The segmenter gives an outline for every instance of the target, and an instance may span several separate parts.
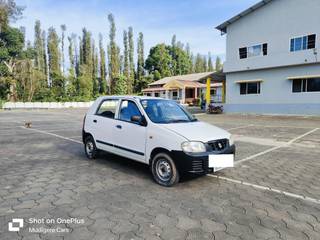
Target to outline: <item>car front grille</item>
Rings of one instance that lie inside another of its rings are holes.
[[[209,150],[216,152],[222,151],[226,149],[228,147],[229,143],[228,139],[218,139],[220,140],[216,140],[208,142],[209,147],[212,148]]]

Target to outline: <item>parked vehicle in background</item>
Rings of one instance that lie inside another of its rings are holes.
[[[210,114],[219,114],[223,113],[223,106],[221,105],[215,105],[214,103],[210,103],[208,107],[207,112]]]
[[[231,134],[224,130],[209,124],[199,121],[189,113],[180,105],[174,101],[160,98],[128,96],[110,96],[108,97],[100,97],[95,101],[86,114],[83,125],[83,141],[86,155],[90,159],[94,159],[100,150],[109,152],[137,161],[150,165],[151,170],[154,180],[159,184],[165,186],[171,186],[177,183],[181,175],[185,173],[203,174],[220,170],[221,168],[233,166],[235,147]]]

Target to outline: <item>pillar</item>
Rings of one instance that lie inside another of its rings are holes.
[[[182,94],[181,98],[183,105],[185,102],[185,88],[186,87],[182,88]]]
[[[225,79],[222,83],[222,103],[225,103],[226,87],[226,83]]]
[[[211,78],[207,78],[206,87],[206,108],[207,110],[209,103],[210,105],[211,98],[211,94],[210,96],[211,92]]]

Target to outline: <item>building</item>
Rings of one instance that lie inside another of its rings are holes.
[[[226,104],[224,108],[226,112],[266,113],[279,114],[320,115],[320,58],[319,54],[320,44],[320,0],[263,0],[246,10],[228,20],[216,27],[222,34],[226,34],[226,60],[224,64],[224,72],[226,76]]]
[[[225,79],[225,75],[223,73],[211,72],[206,72],[204,73],[198,73],[183,75],[168,77],[163,78],[148,85],[148,88],[142,90],[144,95],[149,96],[161,97],[178,101],[183,104],[197,105],[202,97],[204,97],[206,92],[206,84],[208,79],[210,79],[210,84],[211,100],[218,103],[224,102],[223,91]]]

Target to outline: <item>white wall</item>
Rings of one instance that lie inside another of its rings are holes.
[[[227,33],[226,42],[227,46],[226,53],[226,61],[224,65],[224,72],[229,72],[240,71],[271,67],[304,64],[320,61],[320,0],[275,0],[242,18],[227,27]],[[290,52],[290,39],[294,37],[302,36],[310,34],[317,34],[316,47],[319,50],[317,60],[313,50],[306,50],[294,52]],[[268,43],[268,55],[255,57],[244,59],[239,59],[239,48],[244,47],[248,47],[254,45]]]
[[[292,67],[263,70],[232,73],[227,74],[226,93],[226,103],[231,104],[271,104],[275,103],[278,104],[289,103],[287,104],[297,103],[301,104],[312,103],[320,104],[320,92],[310,92],[292,93],[292,80],[288,80],[287,77],[309,75],[320,75],[320,65]],[[234,82],[244,79],[248,80],[253,79],[259,79],[257,78],[264,80],[261,84],[261,93],[259,94],[240,95],[240,84]]]
[[[3,105],[3,109],[54,109],[73,108],[89,108],[93,103],[93,101],[89,102],[7,102]]]

